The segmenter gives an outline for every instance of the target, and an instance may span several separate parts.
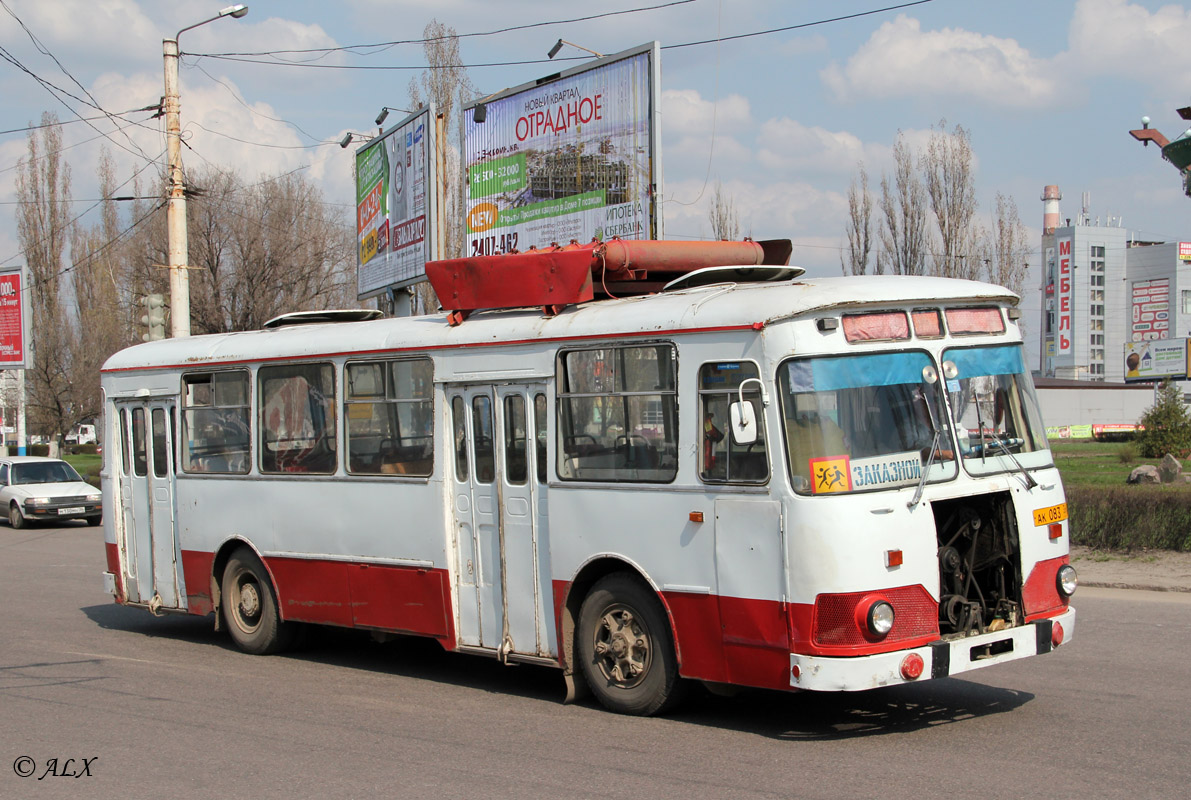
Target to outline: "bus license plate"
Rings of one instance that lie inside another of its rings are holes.
[[[1067,503],[1062,503],[1057,505],[1045,508],[1034,510],[1033,514],[1034,518],[1035,526],[1042,526],[1062,521],[1068,518]]]
[[[85,511],[85,507],[67,507],[58,509],[57,513],[60,515],[76,514],[80,514]]]

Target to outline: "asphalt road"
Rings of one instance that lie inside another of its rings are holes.
[[[1084,588],[1075,597],[1079,615],[1075,639],[1051,654],[970,673],[970,677],[846,695],[747,693],[728,699],[699,693],[668,719],[635,719],[608,714],[592,704],[562,705],[562,679],[550,668],[501,666],[486,659],[444,653],[432,643],[408,639],[381,645],[353,632],[319,631],[293,656],[256,657],[240,654],[207,618],[162,617],[116,606],[102,590],[103,534],[91,527],[13,530],[0,525],[0,798],[378,797],[804,798],[1155,798],[1184,796],[1191,779],[1191,594]]]

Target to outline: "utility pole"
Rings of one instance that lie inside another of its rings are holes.
[[[165,116],[168,151],[168,173],[170,188],[167,210],[168,262],[170,283],[171,337],[185,337],[190,335],[190,302],[189,293],[187,224],[185,190],[182,164],[180,131],[179,62],[180,51],[178,41],[181,33],[224,17],[241,18],[249,11],[246,5],[238,4],[223,9],[214,17],[179,30],[173,39],[163,39],[164,85],[163,112]]]

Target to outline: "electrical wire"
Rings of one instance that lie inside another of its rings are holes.
[[[581,17],[512,26],[490,31],[468,33],[445,36],[393,41],[380,43],[317,48],[246,52],[203,53],[188,53],[192,55],[202,57],[243,56],[258,56],[292,54],[321,53],[327,54],[340,51],[353,51],[359,49],[370,49],[382,52],[397,45],[410,44],[423,44],[440,41],[446,38],[466,38],[491,36],[510,32],[554,25],[588,21],[609,17],[655,10],[686,4],[696,0],[676,0],[649,7],[599,13]]]

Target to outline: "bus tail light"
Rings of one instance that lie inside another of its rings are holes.
[[[903,658],[900,667],[900,673],[904,680],[910,681],[918,679],[923,674],[924,668],[924,660],[921,655],[914,653],[910,653]]]
[[[1064,640],[1065,632],[1060,622],[1056,621],[1052,625],[1051,641],[1052,647],[1057,648]]]

